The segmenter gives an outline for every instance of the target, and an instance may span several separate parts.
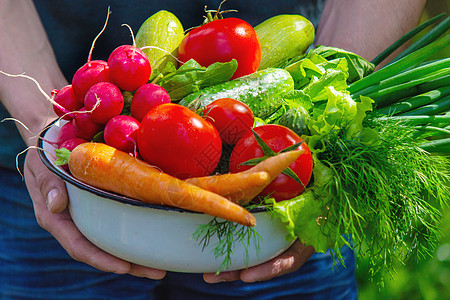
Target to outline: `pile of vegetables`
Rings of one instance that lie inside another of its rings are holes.
[[[374,72],[376,66],[405,41],[424,28],[441,20],[445,16],[438,16],[407,35],[371,62],[343,49],[322,46],[310,47],[314,39],[314,28],[308,20],[299,15],[280,15],[267,20],[254,28],[240,18],[224,18],[220,11],[207,11],[206,23],[184,34],[181,24],[173,14],[162,10],[152,16],[141,25],[134,45],[120,45],[106,61],[89,59],[76,73],[70,85],[54,92],[52,99],[56,113],[68,122],[61,128],[57,143],[60,164],[65,165],[75,177],[94,186],[120,193],[142,201],[196,210],[224,219],[227,224],[238,223],[251,232],[256,222],[250,210],[255,206],[264,206],[286,225],[287,238],[299,240],[319,252],[331,251],[333,258],[341,259],[340,250],[346,244],[370,260],[374,276],[390,271],[394,261],[424,256],[432,252],[439,235],[440,208],[446,206],[450,197],[449,184],[449,59],[425,62],[433,53],[449,45],[449,35],[442,36],[448,28],[449,17],[390,63]],[[215,219],[193,235],[202,241],[208,241],[208,235],[218,234],[225,257],[233,248],[233,235],[243,231],[239,226],[225,226],[228,230],[216,230],[224,224]],[[135,177],[146,183],[136,186]]]

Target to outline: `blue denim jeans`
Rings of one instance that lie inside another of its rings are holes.
[[[53,237],[36,223],[32,203],[21,177],[14,171],[0,168],[0,299],[176,299],[324,299],[357,299],[357,290],[355,276],[355,258],[353,252],[347,248],[342,251],[346,266],[333,266],[329,254],[316,254],[302,267],[297,271],[268,281],[249,284],[238,281],[213,284],[208,284],[203,281],[202,274],[185,274],[169,272],[163,280],[157,281],[125,275],[102,272],[72,259]]]

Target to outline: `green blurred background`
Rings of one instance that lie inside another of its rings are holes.
[[[380,288],[375,282],[371,282],[368,278],[368,262],[359,259],[357,271],[357,277],[359,288],[359,299],[363,300],[380,299],[423,299],[427,300],[442,299],[450,299],[450,208],[443,211],[443,221],[441,225],[442,237],[439,245],[434,252],[432,257],[418,261],[414,261],[410,262],[405,265],[396,265],[394,274],[385,276],[384,287]],[[449,14],[450,0],[428,0],[424,14],[422,18],[422,22],[443,12]],[[450,49],[448,48],[431,58],[433,59],[450,57]]]

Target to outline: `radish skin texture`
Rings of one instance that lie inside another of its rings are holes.
[[[130,197],[151,204],[172,206],[203,213],[235,222],[247,226],[254,226],[257,222],[252,213],[223,197],[185,182],[160,171],[146,163],[137,159],[126,153],[102,143],[85,143],[76,147],[70,154],[68,163],[70,171],[74,177],[83,182],[98,188]]]
[[[57,144],[59,149],[60,148],[61,144],[65,141],[72,138],[75,138],[76,136],[74,128],[73,122],[68,122],[61,127],[58,133],[57,140]]]
[[[74,130],[76,137],[82,138],[90,141],[96,134],[100,132],[104,129],[104,125],[96,123],[91,119],[91,115],[83,106],[76,114],[73,120],[73,124]]]
[[[170,96],[166,90],[160,86],[152,83],[149,83],[142,86],[137,90],[133,96],[131,104],[131,113],[134,118],[141,122],[149,110],[159,105],[171,102]]]
[[[124,99],[122,94],[118,87],[111,83],[107,82],[101,82],[92,86],[87,92],[84,101],[84,103],[86,110],[90,111],[92,121],[96,123],[102,124],[106,124],[112,117],[119,115],[122,111],[124,107]]]
[[[63,107],[69,112],[76,111],[84,106],[83,102],[78,100],[73,91],[72,85],[67,85],[60,90],[56,90],[52,91],[52,96],[54,97],[54,101],[61,105]],[[75,114],[67,114],[67,112],[60,109],[54,105],[53,108],[54,112],[60,117],[65,120],[71,120]]]
[[[71,138],[63,142],[59,148],[61,149],[64,148],[70,151],[71,151],[79,145],[85,143],[89,142],[88,141],[80,138],[78,138],[74,137],[76,138]]]
[[[144,52],[140,49],[130,45],[123,45],[116,48],[110,55],[108,59],[108,64],[110,69],[110,73],[113,81],[120,89],[127,91],[134,91],[148,82],[151,74],[151,67],[148,59]]]
[[[133,153],[136,147],[137,130],[139,129],[140,123],[134,118],[130,116],[124,115],[119,115],[110,119],[106,125],[104,131],[104,139],[106,144],[124,152]]]
[[[72,85],[74,92],[76,96],[80,101],[84,101],[85,94],[86,94],[90,87],[99,82],[111,82],[112,80],[110,75],[109,66],[106,61],[98,60],[94,60],[87,63],[78,69],[74,75],[72,79]]]

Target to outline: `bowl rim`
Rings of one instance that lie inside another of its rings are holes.
[[[37,151],[40,158],[44,165],[54,174],[64,181],[80,189],[101,197],[121,203],[139,207],[144,207],[167,211],[171,211],[185,213],[203,214],[204,213],[184,209],[175,207],[151,204],[133,199],[132,198],[96,188],[80,181],[61,168],[52,163],[47,156],[44,149],[44,143],[46,143],[45,136],[49,129],[62,119],[56,119],[47,125],[45,129],[40,132],[37,144]],[[249,210],[253,213],[267,212],[268,210],[266,207],[260,206]]]

